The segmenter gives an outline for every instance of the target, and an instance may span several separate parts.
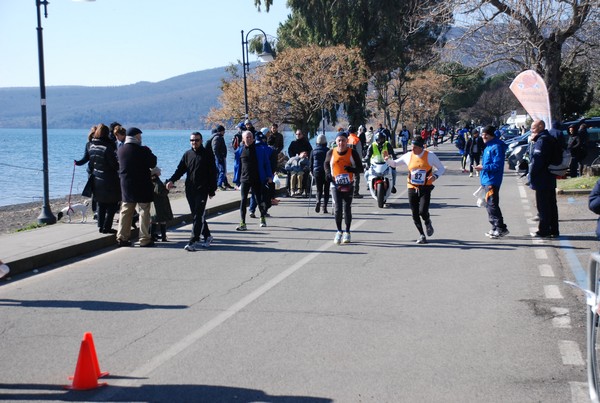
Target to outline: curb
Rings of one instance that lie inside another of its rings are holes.
[[[116,237],[113,233],[104,235],[95,233],[93,237],[68,246],[41,252],[37,254],[33,253],[17,260],[3,262],[10,267],[10,273],[5,276],[6,278],[32,271],[42,267],[47,266],[90,253],[97,252],[103,249],[111,250],[116,248]],[[207,218],[212,217],[220,213],[238,209],[240,204],[240,199],[239,199],[213,206],[206,209]],[[191,223],[192,219],[192,213],[179,214],[166,224],[169,229],[178,226]],[[139,233],[139,229],[132,229],[130,238],[134,239],[138,237]],[[282,196],[286,191],[284,187],[275,192],[275,196]]]

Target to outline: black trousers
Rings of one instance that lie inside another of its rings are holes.
[[[324,172],[320,171],[315,173],[316,190],[317,194],[316,195],[316,199],[317,203],[323,199],[324,206],[327,206],[329,201],[330,195],[330,182],[326,180],[326,176]]]
[[[504,230],[508,227],[504,223],[502,213],[499,204],[499,187],[491,185],[486,186],[486,209],[488,214],[488,218],[493,230]]]
[[[211,235],[205,216],[205,210],[208,198],[208,191],[201,189],[199,190],[186,192],[186,197],[192,214],[193,220],[192,235],[191,233],[189,244],[200,241],[200,234],[205,238]]]
[[[98,202],[97,207],[97,223],[100,230],[107,231],[112,228],[114,217],[119,208],[118,202],[112,203],[102,203]]]
[[[420,234],[424,236],[424,232],[421,217],[426,222],[430,221],[429,207],[430,205],[431,192],[434,187],[432,186],[423,186],[417,189],[413,188],[408,188],[408,199],[412,214],[413,221]]]
[[[341,232],[342,230],[342,221],[346,222],[345,223],[345,231],[350,233],[350,229],[352,220],[352,214],[351,207],[353,196],[353,191],[352,186],[349,191],[344,192],[340,191],[335,187],[331,187],[332,198],[335,205],[334,214],[337,230]]]
[[[252,189],[252,193],[256,199],[256,201],[261,217],[265,217],[267,210],[265,202],[265,198],[266,188],[259,184],[254,184],[243,182],[240,185],[241,198],[240,207],[240,211],[241,221],[245,222],[247,208],[248,202],[248,196]]]
[[[547,190],[536,190],[536,201],[539,217],[539,221],[538,230],[541,235],[552,235],[559,236],[559,223],[557,202],[555,189],[549,189]]]

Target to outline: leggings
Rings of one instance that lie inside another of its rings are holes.
[[[342,218],[345,223],[345,228],[346,232],[350,232],[350,228],[352,219],[351,205],[353,197],[353,191],[352,186],[349,191],[343,192],[339,191],[332,183],[331,188],[332,199],[335,205],[334,213],[337,230],[341,232],[342,230]]]
[[[433,186],[424,186],[417,189],[413,188],[408,188],[408,198],[413,220],[416,227],[421,235],[424,235],[423,227],[421,219],[421,216],[426,223],[430,221],[429,207],[430,205],[431,191],[433,190]]]

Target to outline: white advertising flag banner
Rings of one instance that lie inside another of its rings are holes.
[[[534,120],[538,119],[544,121],[548,129],[552,127],[551,123],[552,121],[551,116],[550,105],[547,88],[543,79],[539,74],[532,70],[526,70],[518,75],[513,81],[509,88],[527,112]]]

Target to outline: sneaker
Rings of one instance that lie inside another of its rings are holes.
[[[427,236],[432,236],[434,233],[434,227],[433,229],[432,224],[431,220],[425,223],[426,228],[426,232]]]
[[[184,250],[191,252],[195,251],[197,250],[195,246],[195,242],[194,244],[187,244],[184,248]]]
[[[417,239],[416,243],[419,244],[426,244],[427,242],[425,235],[420,235],[419,239]]]
[[[393,194],[397,193],[396,187],[394,186],[393,185],[391,192]]]
[[[256,216],[254,212],[250,212],[249,217],[252,218],[256,218]]]
[[[119,240],[117,240],[117,247],[130,247],[132,245],[131,241]]]
[[[335,236],[334,239],[334,243],[339,245],[341,243],[342,237],[342,232],[338,231],[337,231]]]
[[[495,230],[494,230],[489,237],[492,239],[497,239],[505,236],[509,234],[510,233],[508,229],[503,229],[497,230],[499,229]]]
[[[469,177],[473,177],[473,173],[471,172],[469,175]]]
[[[491,238],[492,238],[492,237],[494,234],[495,230],[492,229],[490,230],[484,234],[486,237]]]
[[[239,231],[246,231],[247,229],[246,224],[245,222],[241,222],[237,228],[236,226],[236,230]]]
[[[267,227],[266,219],[265,217],[261,217],[260,222],[260,227]]]
[[[315,212],[318,213],[320,212],[321,203],[319,202],[317,202],[315,208]]]
[[[219,186],[218,188],[223,191],[226,191],[228,188],[226,186],[222,185],[223,186]]]
[[[229,184],[227,184],[225,185],[226,189],[233,190],[235,190],[235,187],[234,187]]]
[[[213,236],[209,236],[204,239],[204,242],[201,243],[202,247],[204,247],[206,248],[210,246],[214,238]]]
[[[360,194],[355,194],[354,193],[353,198],[361,199],[364,197]]]
[[[344,232],[342,239],[342,243],[346,244],[351,242],[351,234],[348,232]]]

